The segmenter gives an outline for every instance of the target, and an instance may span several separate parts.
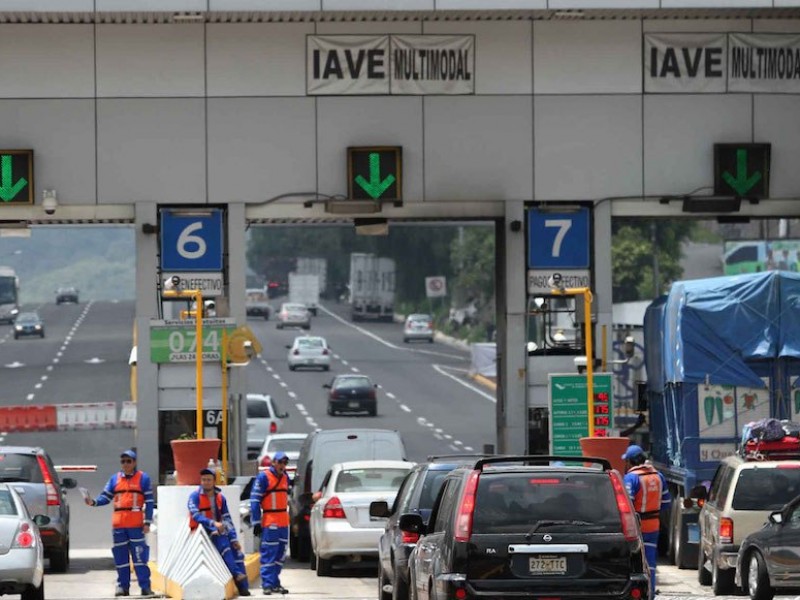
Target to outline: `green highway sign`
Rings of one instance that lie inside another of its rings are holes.
[[[771,151],[771,144],[766,143],[746,144],[714,144],[714,195],[719,196],[731,196],[741,198],[754,199],[769,198],[769,182]]]
[[[389,147],[351,147],[347,148],[348,188],[348,198],[354,200],[387,201],[402,202],[402,147]]]
[[[550,374],[549,379],[550,423],[550,437],[551,453],[555,455],[572,456],[582,456],[579,439],[589,435],[589,416],[587,392],[587,379],[585,374]],[[613,407],[612,374],[600,373],[593,376],[594,413],[595,437],[608,437],[613,427]]]
[[[196,361],[197,340],[195,324],[190,320],[150,320],[150,358],[152,363],[169,363],[192,362]],[[229,318],[203,319],[203,333],[202,356],[204,361],[221,361],[221,356],[223,329],[230,335],[236,328],[235,319]]]
[[[34,188],[33,179],[33,150],[0,150],[0,201],[4,204],[33,204],[34,197],[33,192]]]

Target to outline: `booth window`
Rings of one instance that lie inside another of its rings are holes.
[[[528,355],[579,355],[585,353],[583,329],[583,306],[582,297],[554,295],[539,295],[529,297],[527,313]]]

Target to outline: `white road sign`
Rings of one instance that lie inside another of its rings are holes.
[[[178,287],[181,292],[188,290],[199,290],[204,298],[209,297],[222,296],[224,291],[223,276],[221,272],[172,272],[163,274],[163,279],[167,280],[176,275],[181,279]]]
[[[443,297],[447,296],[446,279],[444,276],[425,277],[426,296],[429,298],[439,297]]]
[[[549,283],[554,274],[560,274],[562,283],[565,288],[586,287],[591,287],[591,279],[589,269],[570,270],[564,269],[533,269],[528,271],[528,292],[530,295],[545,294],[550,294],[553,288]]]

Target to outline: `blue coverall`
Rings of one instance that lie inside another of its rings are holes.
[[[280,586],[280,573],[284,564],[286,547],[288,542],[288,526],[279,526],[274,525],[264,526],[262,530],[260,548],[260,573],[262,581],[262,589],[274,589]],[[262,471],[258,475],[253,485],[250,498],[251,520],[253,524],[261,523],[262,519],[261,502],[266,492],[273,493],[270,488],[266,472]],[[285,483],[285,488],[288,488],[289,482],[288,476],[284,473]],[[270,467],[273,476],[278,476],[274,468]],[[288,511],[285,518],[288,524]]]
[[[226,499],[219,488],[214,487],[215,499],[209,499],[213,513],[213,518],[207,517],[200,509],[200,496],[205,494],[201,486],[189,495],[188,508],[192,519],[205,529],[215,547],[219,551],[222,558],[232,575],[237,586],[240,590],[249,588],[244,561],[244,553],[240,550],[235,550],[232,545],[237,539],[235,527],[229,511]],[[219,533],[214,524],[215,521],[222,522],[226,527],[225,533]],[[221,511],[217,508],[216,499],[217,494],[221,499]],[[244,578],[238,579],[243,574]]]
[[[113,545],[112,552],[117,572],[117,585],[124,590],[130,590],[130,563],[131,557],[139,585],[142,590],[149,590],[151,586],[150,578],[149,559],[149,547],[146,542],[143,527],[114,527],[113,532]],[[150,525],[152,521],[154,502],[153,492],[149,476],[142,471],[141,482],[141,488],[144,495],[144,525]],[[114,498],[114,490],[117,484],[118,478],[132,477],[139,471],[135,470],[129,477],[121,471],[111,477],[101,493],[95,500],[95,506],[103,506],[112,502]]]
[[[655,598],[656,582],[656,572],[658,548],[658,541],[659,533],[657,529],[656,532],[642,533],[645,550],[645,555],[650,573],[650,596],[651,600]],[[639,477],[636,473],[629,473],[624,476],[624,481],[628,494],[633,502],[640,489],[641,485]],[[668,489],[666,480],[662,474],[658,472],[661,482],[661,487],[662,491],[661,496],[660,510],[664,510],[669,508],[671,504],[671,497]]]

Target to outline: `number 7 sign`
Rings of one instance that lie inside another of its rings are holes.
[[[215,209],[208,211],[182,212],[178,210],[163,209],[161,213],[161,271],[221,271],[223,263],[222,211]]]
[[[589,212],[587,208],[580,208],[574,211],[553,212],[535,208],[528,210],[528,268],[586,269],[590,266],[589,245],[590,238],[589,225]]]

